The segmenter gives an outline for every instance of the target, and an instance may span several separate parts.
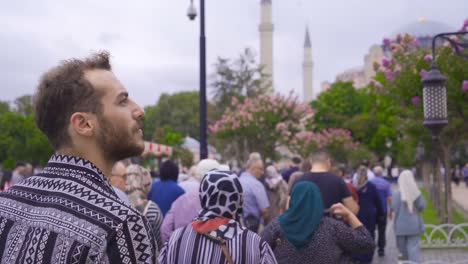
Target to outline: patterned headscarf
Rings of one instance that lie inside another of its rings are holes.
[[[200,185],[200,200],[202,209],[192,223],[193,226],[197,232],[201,232],[201,226],[210,227],[206,233],[210,236],[226,240],[234,237],[245,229],[238,222],[242,214],[243,196],[243,190],[237,176],[232,171],[225,171],[213,170],[206,173]]]
[[[227,171],[212,170],[206,173],[200,185],[200,198],[202,210],[200,211],[198,219],[201,220],[205,220],[217,217],[223,217],[232,219],[239,221],[242,213],[243,197],[243,190],[238,178],[234,173]]]
[[[143,212],[146,205],[148,201],[147,197],[147,193],[148,193],[151,187],[152,180],[150,174],[148,170],[138,165],[129,165],[126,170],[127,177],[126,178],[127,183],[126,188],[126,192],[128,196],[131,205],[132,205],[141,212]]]
[[[365,186],[368,181],[367,170],[367,168],[363,166],[361,166],[358,168],[357,175],[357,180],[355,186],[357,190],[358,190]]]

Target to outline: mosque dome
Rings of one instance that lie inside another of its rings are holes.
[[[403,26],[393,33],[392,36],[395,37],[399,34],[403,34],[408,33],[413,36],[419,38],[432,37],[440,33],[446,32],[450,32],[457,31],[449,25],[436,21],[428,20],[423,17],[416,22],[411,23]]]
[[[188,148],[188,149],[192,149],[196,150],[199,149],[200,145],[199,141],[191,137],[187,136],[184,139],[182,146]]]

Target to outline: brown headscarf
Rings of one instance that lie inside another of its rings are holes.
[[[139,165],[129,165],[126,170],[127,175],[126,180],[127,178],[126,192],[128,196],[131,205],[132,205],[141,212],[143,212],[148,202],[147,195],[151,187],[152,181],[149,171]]]

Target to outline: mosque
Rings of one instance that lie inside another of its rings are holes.
[[[272,20],[272,0],[261,0],[260,19],[259,31],[260,37],[260,63],[264,66],[264,70],[270,79],[272,92],[274,88],[273,47],[273,34],[274,28]],[[369,84],[370,80],[374,77],[375,73],[373,66],[374,62],[381,63],[383,57],[390,55],[388,51],[385,51],[382,44],[374,44],[369,49],[368,53],[364,56],[362,65],[348,69],[343,72],[338,74],[335,81],[348,81],[352,82],[356,88],[362,88]],[[424,47],[431,45],[432,37],[441,32],[451,32],[456,30],[445,24],[435,21],[428,20],[424,18],[420,18],[417,22],[411,23],[396,30],[396,31],[388,37],[392,39],[396,38],[397,34],[403,34],[408,33],[418,38],[420,44]],[[311,41],[308,29],[306,27],[305,32],[303,51],[303,60],[302,64],[303,72],[303,102],[309,102],[313,100],[314,89],[313,84],[313,66]],[[326,81],[321,83],[321,87],[315,94],[325,91],[330,88],[331,82]]]

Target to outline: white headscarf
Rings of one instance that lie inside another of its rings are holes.
[[[209,171],[214,169],[218,169],[220,165],[216,160],[210,159],[202,159],[197,165],[195,169],[195,178],[199,181],[201,181],[205,174]]]
[[[271,189],[275,188],[280,181],[282,180],[282,176],[278,172],[274,166],[271,165],[266,168],[266,177],[265,181],[269,187]]]
[[[410,212],[413,213],[413,208],[414,202],[421,194],[421,193],[414,179],[413,173],[409,170],[404,170],[400,175],[398,179],[398,183],[401,195],[401,200],[406,202],[407,205]]]

